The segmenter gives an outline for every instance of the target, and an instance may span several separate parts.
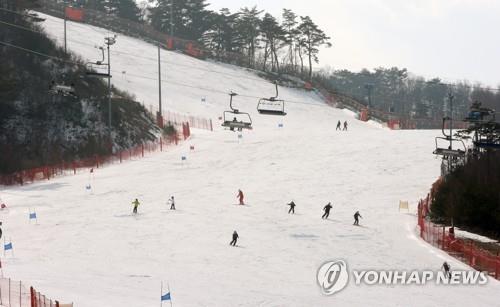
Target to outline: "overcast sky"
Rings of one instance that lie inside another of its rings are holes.
[[[308,15],[332,38],[333,48],[321,50],[319,66],[330,66],[336,69],[360,70],[362,68],[388,67],[397,66],[428,78],[438,76],[446,81],[467,80],[494,86],[500,86],[500,0],[277,0],[207,0],[211,4],[209,8],[215,10],[225,7],[235,11],[244,6],[251,7],[255,5],[281,19],[282,8],[287,8],[302,16]]]

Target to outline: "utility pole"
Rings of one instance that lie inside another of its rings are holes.
[[[105,44],[107,45],[108,63],[108,98],[109,128],[109,135],[111,150],[111,152],[113,147],[112,144],[112,118],[111,97],[111,69],[110,50],[110,46],[116,43],[116,35],[112,36],[114,37],[105,37]]]
[[[450,121],[450,135],[449,133],[450,142],[449,149],[452,150],[453,150],[453,103],[454,96],[453,95],[451,92],[451,88],[448,94],[448,97],[450,105],[450,113],[449,117]],[[448,156],[448,173],[451,173],[453,169],[453,158],[450,156]]]
[[[162,95],[161,86],[162,88],[161,79],[161,55],[160,57],[161,47],[160,42],[158,42],[158,72],[159,92],[159,110],[157,116],[158,126],[159,124],[160,128],[163,128],[162,107]]]
[[[174,31],[174,27],[173,14],[174,0],[171,0],[170,15],[170,35],[173,40]]]
[[[64,8],[64,50],[67,55],[67,22],[66,9],[66,5]]]
[[[450,144],[449,149],[452,150],[452,141],[453,133],[452,135],[453,123],[453,101],[454,97],[450,90],[449,94],[448,92],[448,97],[450,105]]]

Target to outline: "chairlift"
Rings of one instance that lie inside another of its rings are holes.
[[[257,108],[257,109],[260,114],[269,115],[276,115],[285,116],[286,114],[284,107],[285,107],[285,103],[284,100],[278,99],[279,94],[278,93],[278,86],[276,82],[275,84],[276,90],[276,94],[274,97],[266,98],[261,98],[258,103]]]
[[[241,132],[243,129],[247,129],[252,130],[252,121],[249,113],[241,112],[237,109],[233,108],[232,103],[233,97],[238,95],[232,92],[228,95],[230,95],[230,107],[231,111],[224,111],[223,116],[223,120],[222,127],[228,127],[232,132],[236,129]]]
[[[66,96],[77,97],[75,89],[74,84],[68,85],[56,83],[55,81],[52,81],[50,86],[49,89],[49,93],[56,95],[61,95]]]
[[[495,110],[481,106],[481,102],[476,101],[471,105],[469,113],[465,119],[465,121],[472,123],[482,123],[495,122]]]
[[[90,77],[101,78],[110,78],[113,77],[109,74],[107,68],[105,72],[102,71],[102,67],[105,66],[107,67],[110,64],[104,63],[105,58],[104,53],[104,49],[102,46],[98,48],[101,50],[102,58],[100,61],[92,62],[88,62],[86,65],[86,75]]]
[[[455,138],[454,139],[452,134],[448,135],[445,132],[445,125],[446,121],[451,119],[448,117],[444,117],[442,127],[442,133],[444,137],[435,137],[436,148],[433,152],[433,154],[438,155],[445,157],[464,158],[467,151],[467,148],[463,140]],[[453,143],[458,143],[461,148],[456,149],[452,149]],[[450,145],[447,147],[439,144],[444,142],[439,142],[439,140],[443,140]]]
[[[495,110],[481,106],[483,105],[478,101],[474,101],[470,108],[470,112],[464,121],[469,122],[471,125],[468,130],[469,132],[474,131],[473,143],[475,148],[487,150],[490,149],[500,149],[500,140],[497,136],[497,131],[500,130],[500,123],[497,122]]]
[[[461,158],[465,157],[466,151],[466,146],[464,142],[462,140],[458,139],[453,139],[450,141],[460,144],[463,149],[457,148],[459,149],[452,149],[448,146],[449,147],[446,147],[439,144],[444,142],[439,142],[439,140],[443,140],[449,143],[450,139],[447,137],[436,137],[435,140],[436,144],[436,148],[433,152],[433,154],[448,157],[454,157]]]
[[[41,17],[36,13],[28,13],[27,16],[31,21],[36,22],[42,22],[46,20],[46,19]]]

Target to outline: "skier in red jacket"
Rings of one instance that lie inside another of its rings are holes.
[[[240,189],[238,192],[237,198],[239,198],[239,203],[240,205],[244,205],[244,196],[242,191]]]

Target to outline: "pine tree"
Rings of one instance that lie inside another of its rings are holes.
[[[150,19],[152,25],[157,29],[170,34],[171,24],[173,25],[173,36],[193,40],[199,40],[202,36],[210,27],[210,11],[205,9],[208,5],[205,0],[158,0],[156,7],[152,8]],[[173,17],[171,21],[171,16]]]
[[[312,77],[312,62],[319,63],[318,55],[320,46],[324,46],[331,47],[330,38],[313,22],[309,16],[301,17],[301,24],[298,26],[301,36],[299,44],[303,49],[308,57],[309,63],[309,71],[308,76],[310,80]],[[300,48],[299,52],[303,51]]]
[[[298,24],[297,20],[297,15],[292,11],[288,9],[283,9],[282,18],[283,18],[282,27],[286,35],[284,36],[286,44],[288,44],[289,48],[288,52],[289,62],[293,69],[294,65],[296,56],[295,55],[295,45],[298,40],[299,33],[296,28]]]
[[[244,48],[247,52],[247,56],[248,66],[253,67],[255,61],[255,57],[256,51],[258,47],[258,39],[260,32],[259,28],[261,23],[259,16],[263,11],[262,10],[258,10],[256,6],[255,6],[250,9],[246,7],[240,10],[240,15],[237,21],[237,25],[236,27],[238,35],[242,42]]]
[[[217,58],[220,58],[221,53],[226,52],[233,52],[239,45],[236,34],[235,26],[236,20],[240,14],[236,13],[232,14],[229,9],[223,8],[217,13],[211,13],[207,19],[210,27],[203,35],[204,44],[209,48],[215,50]]]
[[[142,19],[142,15],[141,11],[134,0],[119,0],[117,8],[118,12],[117,11],[117,16],[123,18],[133,21],[138,22]]]
[[[266,13],[262,20],[260,27],[262,34],[263,40],[266,44],[264,49],[264,62],[263,69],[266,70],[267,57],[271,56],[272,68],[270,69],[274,71],[274,67],[279,73],[279,62],[277,54],[277,50],[281,47],[281,43],[285,41],[285,32],[278,23],[274,17],[270,14]]]

